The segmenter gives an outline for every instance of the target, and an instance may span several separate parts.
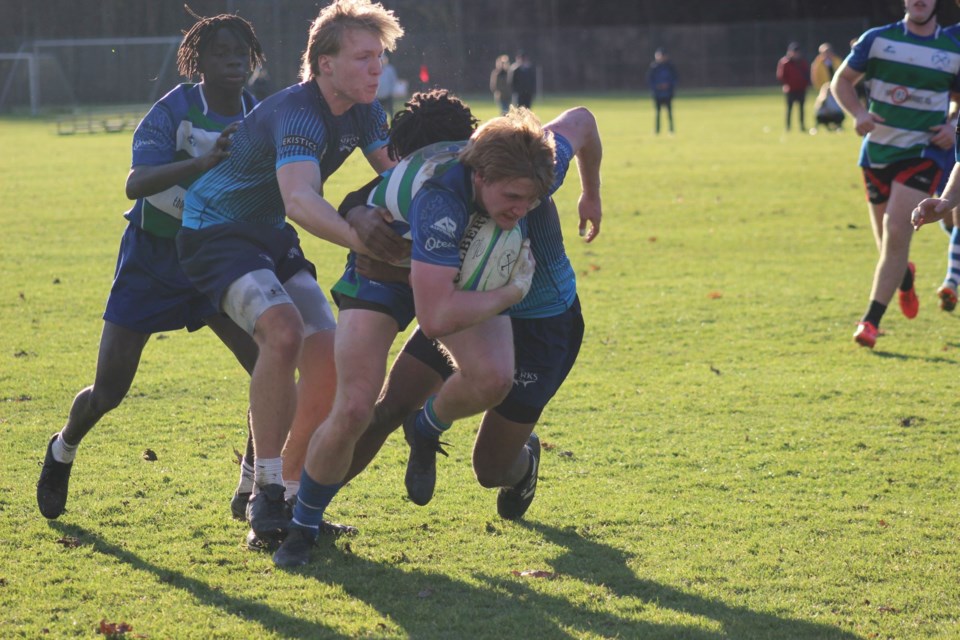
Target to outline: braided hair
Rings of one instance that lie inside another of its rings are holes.
[[[435,89],[428,91],[415,93],[405,104],[405,109],[396,113],[391,124],[388,151],[389,157],[395,161],[423,147],[436,142],[468,140],[477,127],[478,121],[464,102],[445,89]]]
[[[184,37],[178,49],[177,58],[178,71],[183,77],[192,78],[199,74],[199,58],[201,53],[208,45],[219,29],[226,28],[235,34],[250,50],[249,64],[251,70],[261,66],[267,60],[251,23],[238,15],[222,14],[211,17],[200,17],[188,5],[184,5],[185,11],[198,21],[188,31],[184,32]]]

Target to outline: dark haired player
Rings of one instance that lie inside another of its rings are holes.
[[[206,324],[219,336],[249,373],[257,358],[257,345],[233,321],[218,312],[188,280],[179,266],[174,237],[180,226],[185,191],[194,180],[229,156],[230,135],[239,120],[255,106],[254,97],[243,89],[251,70],[266,60],[251,23],[233,14],[202,18],[191,13],[198,20],[186,33],[178,51],[178,71],[186,78],[201,77],[198,84],[180,84],[152,106],[134,133],[132,168],[126,182],[126,195],[137,202],[124,216],[130,221],[122,238],[113,285],[106,304],[94,384],[81,390],[74,400],[65,427],[50,438],[37,487],[37,501],[42,516],[56,518],[65,510],[71,469],[80,442],[102,416],[120,404],[133,382],[144,347],[152,334],[185,328],[192,332]]]

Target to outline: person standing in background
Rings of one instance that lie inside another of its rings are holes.
[[[495,65],[490,77],[490,89],[500,109],[501,115],[505,115],[509,109],[511,103],[512,93],[510,78],[510,63],[509,56],[503,54],[496,59]]]
[[[387,115],[388,119],[392,119],[394,111],[393,108],[393,101],[397,86],[398,80],[397,72],[392,64],[391,64],[387,55],[383,55],[382,60],[382,70],[379,82],[377,94],[377,98]]]
[[[510,83],[512,88],[512,92],[516,95],[516,105],[522,107],[531,108],[533,97],[536,91],[537,81],[537,73],[528,56],[522,50],[517,53],[516,63],[511,67],[510,78]]]
[[[655,133],[660,134],[660,125],[661,107],[666,108],[670,134],[674,133],[674,126],[672,114],[672,100],[676,84],[678,79],[678,75],[665,50],[661,47],[655,51],[654,60],[651,64],[648,74],[648,81],[654,100],[656,113],[655,120]]]
[[[783,91],[786,97],[786,131],[790,130],[791,115],[794,103],[798,105],[800,131],[806,131],[804,111],[804,106],[807,89],[810,85],[810,69],[808,63],[804,60],[798,43],[792,42],[788,47],[786,55],[779,60],[776,72],[777,80],[781,82]]]
[[[831,44],[824,42],[819,47],[819,52],[811,64],[811,78],[813,89],[819,92],[823,85],[828,85],[842,61],[834,52]]]

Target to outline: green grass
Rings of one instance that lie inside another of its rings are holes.
[[[322,544],[308,569],[287,574],[241,546],[246,527],[228,518],[228,501],[237,480],[232,448],[243,446],[247,378],[210,332],[163,334],[149,344],[129,398],[84,441],[74,469],[68,513],[49,523],[36,512],[34,489],[46,438],[63,424],[73,394],[92,381],[102,314],[122,229],[130,133],[57,137],[52,124],[20,119],[1,120],[0,425],[5,460],[0,469],[0,608],[4,637],[92,637],[100,621],[127,622],[148,638],[454,637],[639,638],[947,638],[960,636],[957,527],[960,445],[951,379],[960,371],[959,319],[938,310],[934,293],[945,267],[946,235],[926,228],[913,239],[922,314],[907,322],[893,305],[875,352],[856,347],[850,335],[866,305],[876,256],[856,160],[859,140],[851,131],[813,136],[782,131],[783,103],[778,93],[683,95],[675,104],[678,135],[654,137],[647,96],[560,96],[537,107],[545,120],[581,102],[597,113],[604,139],[604,222],[598,241],[587,246],[576,237],[576,177],[558,194],[588,325],[580,360],[537,429],[552,448],[544,453],[540,491],[524,523],[503,522],[495,515],[494,492],[478,487],[469,468],[475,419],[455,425],[451,457],[440,463],[438,494],[427,508],[406,501],[402,483],[406,447],[393,437],[372,467],[338,495],[330,515],[361,528],[359,537]],[[303,243],[327,287],[339,274],[344,252],[309,237]],[[368,179],[362,160],[354,157],[327,185],[331,201]],[[555,580],[515,576],[528,568],[554,572]],[[483,118],[494,114],[487,96],[473,100]],[[140,454],[149,447],[159,458],[149,463]]]

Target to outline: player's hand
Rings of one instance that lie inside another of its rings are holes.
[[[602,215],[602,208],[599,196],[591,197],[581,194],[578,204],[579,218],[579,235],[584,238],[587,243],[591,242],[600,234],[600,226]]]
[[[863,136],[875,129],[877,123],[885,122],[885,119],[877,114],[865,111],[856,117],[855,125],[855,129],[858,134]]]
[[[386,209],[379,207],[358,206],[351,209],[346,215],[346,219],[356,232],[360,239],[374,257],[384,262],[393,264],[403,262],[410,257],[411,243],[391,228],[388,223],[392,221],[392,216]]]
[[[530,249],[530,239],[525,239],[522,244],[520,252],[511,272],[510,277],[507,284],[516,287],[521,293],[520,299],[526,296],[531,286],[535,270],[536,262]]]
[[[409,284],[409,278],[410,270],[409,268],[392,265],[362,254],[357,254],[355,262],[357,273],[367,278],[381,282],[396,282]]]
[[[952,211],[957,204],[940,198],[926,198],[920,202],[911,214],[911,223],[916,231],[922,226],[929,223],[939,221]]]
[[[955,139],[956,128],[947,123],[929,128],[933,135],[931,139],[931,143],[942,149],[949,149],[953,147]]]
[[[202,172],[205,172],[218,164],[224,159],[229,156],[229,149],[231,142],[230,137],[236,130],[240,123],[235,122],[228,125],[220,134],[211,150],[207,153],[197,158],[198,164]]]

